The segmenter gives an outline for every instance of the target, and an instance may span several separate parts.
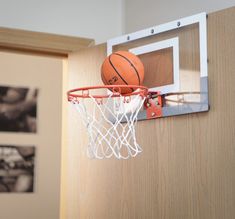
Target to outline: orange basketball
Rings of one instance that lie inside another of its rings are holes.
[[[144,68],[143,64],[139,58],[137,56],[130,52],[126,51],[117,51],[108,56],[104,61],[101,68],[101,77],[104,84],[109,85],[142,85],[144,77]],[[134,91],[134,89],[128,88],[122,88],[121,91],[122,94],[130,93]]]

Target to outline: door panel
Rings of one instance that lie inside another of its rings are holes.
[[[65,208],[65,218],[89,218],[100,219],[132,218],[196,219],[230,219],[235,217],[235,121],[235,76],[234,72],[235,66],[235,55],[234,51],[235,45],[235,7],[229,9],[210,14],[208,18],[209,97],[210,111],[208,112],[137,122],[137,139],[143,150],[139,157],[128,160],[118,160],[114,159],[100,160],[91,160],[86,157],[86,147],[87,141],[86,132],[75,111],[69,107],[68,118],[68,127],[66,153],[66,159],[64,176],[66,201]],[[106,55],[106,45],[100,45],[70,55],[69,62],[68,85],[69,89],[82,86],[101,84],[100,73],[100,67]]]

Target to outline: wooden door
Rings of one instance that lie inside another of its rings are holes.
[[[218,12],[209,14],[208,21],[209,93],[210,108],[209,112],[172,117],[148,121],[137,122],[137,137],[144,150],[140,156],[129,160],[118,160],[114,159],[102,160],[91,160],[86,157],[86,133],[79,118],[73,110],[69,108],[68,113],[68,130],[65,141],[63,169],[63,194],[64,199],[62,217],[72,219],[76,218],[105,219],[157,219],[228,219],[235,218],[235,106],[235,22],[235,7]],[[100,84],[100,67],[106,55],[106,49],[105,44],[70,54],[68,65],[68,88],[83,86]]]

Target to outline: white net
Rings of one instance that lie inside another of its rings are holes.
[[[134,157],[142,151],[136,140],[135,126],[137,121],[137,116],[144,103],[145,99],[143,95],[136,94],[129,97],[124,97],[120,95],[119,97],[113,97],[113,93],[109,92],[111,93],[105,98],[99,99],[95,98],[91,95],[88,94],[89,98],[80,98],[79,100],[76,98],[69,99],[71,103],[79,113],[85,127],[86,127],[89,139],[87,150],[88,157],[93,158],[101,159],[115,157],[118,159],[126,159]]]

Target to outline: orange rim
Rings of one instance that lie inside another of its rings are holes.
[[[145,97],[147,97],[148,93],[148,88],[144,86],[132,85],[104,85],[100,86],[94,86],[78,88],[67,91],[68,101],[71,101],[75,99],[73,98],[92,98],[90,97],[101,99],[110,97],[110,95],[89,95],[89,91],[91,90],[102,89],[107,89],[112,91],[112,93],[111,97],[118,97],[122,96],[126,97],[135,95],[139,95]],[[136,90],[135,92],[125,94],[121,94],[121,88],[132,88]]]

